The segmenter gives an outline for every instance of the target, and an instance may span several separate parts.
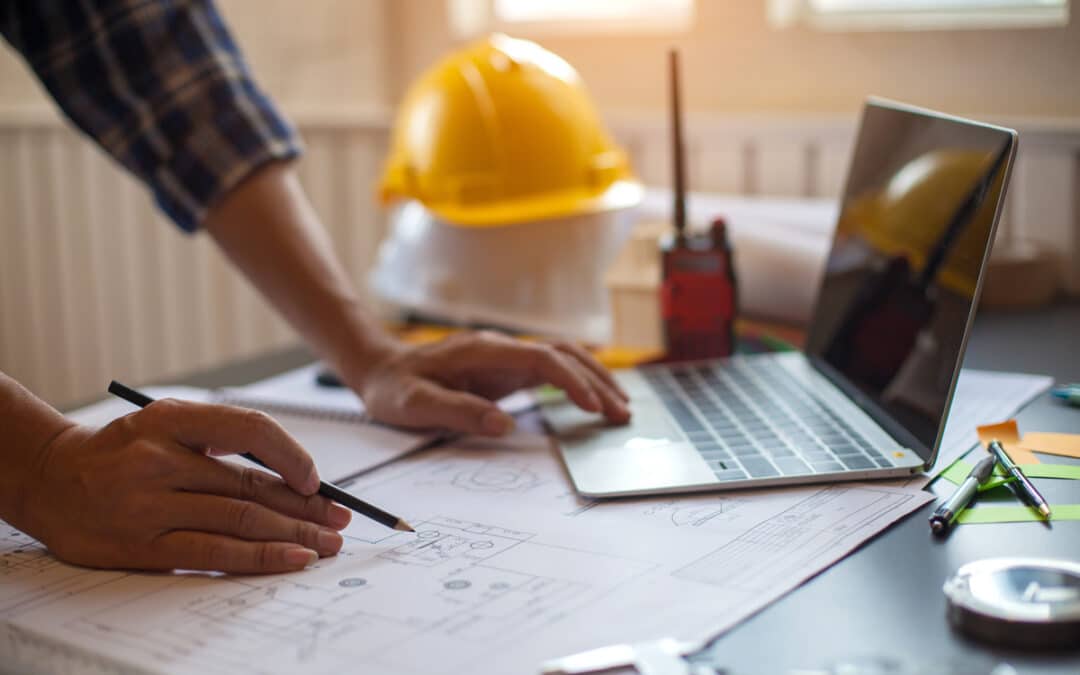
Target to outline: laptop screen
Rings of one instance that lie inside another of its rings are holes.
[[[840,384],[873,412],[883,413],[906,432],[898,441],[922,445],[913,449],[926,457],[936,447],[958,372],[1005,181],[1015,145],[1015,132],[881,102],[870,102],[864,110],[837,225],[808,335],[806,353]]]

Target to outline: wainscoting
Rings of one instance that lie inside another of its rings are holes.
[[[227,264],[206,236],[187,237],[163,220],[139,185],[48,111],[0,111],[0,355],[0,368],[57,406],[98,397],[111,377],[139,384],[154,382],[296,343],[295,335]],[[854,126],[849,118],[770,117],[750,119],[689,119],[687,140],[691,187],[696,190],[746,195],[837,196],[843,183]],[[300,167],[302,180],[322,216],[353,279],[362,287],[386,223],[372,194],[388,136],[389,115],[370,113],[295,116],[308,148]],[[1080,173],[1080,122],[1004,121],[1021,129],[1021,148],[1000,238],[1021,237],[1047,242],[1058,252],[1062,286],[1080,294]],[[650,185],[668,184],[669,165],[665,120],[628,117],[615,118],[612,131],[630,151],[641,177]]]

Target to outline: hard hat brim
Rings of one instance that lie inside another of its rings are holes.
[[[633,180],[617,180],[599,194],[584,190],[571,191],[555,195],[544,195],[532,198],[508,201],[492,204],[429,203],[425,205],[442,220],[456,225],[470,227],[493,227],[558,218],[582,214],[597,213],[634,207],[641,203],[645,192],[642,184]]]

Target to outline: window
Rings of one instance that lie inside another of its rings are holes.
[[[768,0],[769,21],[780,27],[802,24],[825,30],[913,30],[1060,26],[1069,23],[1069,0]]]
[[[468,37],[496,30],[502,30],[516,34],[589,33],[650,33],[681,32],[689,29],[693,16],[694,0],[449,0],[450,17],[458,36]]]

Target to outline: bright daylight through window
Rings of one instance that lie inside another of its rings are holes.
[[[1031,27],[1065,25],[1068,21],[1069,0],[769,0],[768,7],[770,19],[774,25],[785,26],[800,24],[827,30],[899,30]]]

